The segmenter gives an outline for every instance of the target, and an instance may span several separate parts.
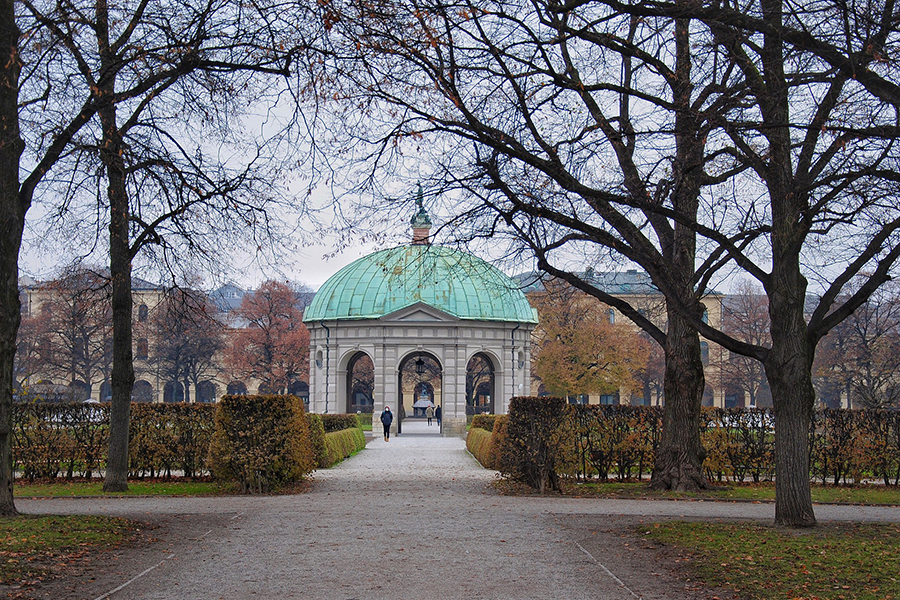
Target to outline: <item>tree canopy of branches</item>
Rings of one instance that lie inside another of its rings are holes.
[[[665,349],[665,428],[653,475],[653,486],[680,489],[705,486],[698,427],[704,381],[699,336],[689,321],[701,319],[710,273],[697,274],[696,222],[703,194],[745,169],[712,144],[725,114],[743,101],[734,63],[716,47],[710,36],[677,19],[630,19],[598,1],[570,7],[553,2],[433,2],[426,5],[399,3],[375,14],[352,3],[327,3],[325,46],[345,84],[339,95],[348,97],[346,112],[364,106],[383,118],[384,128],[368,126],[358,145],[372,149],[370,158],[384,163],[397,159],[391,148],[422,144],[422,136],[439,137],[436,178],[447,181],[473,200],[468,209],[458,208],[451,225],[473,237],[490,237],[506,232],[535,257],[540,268],[612,306],[641,327]],[[670,304],[663,328],[648,319],[633,305],[578,276],[587,264],[622,265],[618,254],[644,267]]]
[[[108,376],[111,364],[111,340],[112,328],[108,280],[99,273],[76,265],[68,269],[58,278],[42,285],[40,292],[43,301],[37,309],[38,314],[31,317],[33,327],[31,333],[39,338],[37,346],[37,358],[41,365],[41,372],[53,378],[68,381],[73,390],[78,387],[80,396],[74,399],[79,401],[91,396],[91,382],[97,379],[105,380]]]
[[[252,294],[245,295],[239,308],[233,312],[235,318],[246,322],[246,326],[236,333],[228,357],[230,367],[238,377],[257,379],[267,392],[279,394],[289,393],[292,383],[307,380],[309,369],[309,332],[302,322],[302,312],[298,306],[297,294],[288,285],[275,281],[266,281]]]
[[[155,340],[155,349],[149,361],[165,382],[181,383],[184,387],[184,402],[190,402],[190,384],[197,388],[199,384],[216,376],[218,371],[215,359],[216,353],[224,348],[224,326],[215,318],[216,308],[206,295],[192,290],[178,288],[168,292],[154,311],[147,323],[148,337]]]
[[[849,407],[872,409],[895,409],[900,407],[900,380],[896,377],[900,369],[900,287],[892,281],[877,291],[858,309],[848,318],[833,329],[823,341],[821,349],[816,358],[816,372],[820,384],[834,391],[838,396],[842,393],[846,395]]]
[[[345,84],[336,95],[348,98],[345,111],[367,108],[382,116],[384,127],[369,126],[360,141],[372,149],[370,157],[384,164],[427,135],[439,139],[440,159],[435,175],[464,190],[473,202],[457,212],[457,223],[474,222],[477,236],[511,232],[548,272],[616,307],[666,347],[666,423],[657,478],[670,450],[688,458],[684,463],[691,472],[699,455],[694,428],[703,378],[696,334],[763,363],[772,391],[776,422],[776,523],[800,527],[816,524],[809,488],[807,435],[814,402],[812,367],[816,344],[888,279],[899,254],[900,207],[896,204],[898,111],[895,63],[878,59],[885,47],[896,42],[896,16],[889,2],[870,9],[830,2],[789,6],[780,0],[749,0],[723,8],[716,4],[523,1],[433,2],[370,6],[334,1],[321,5],[326,50]],[[770,344],[750,343],[704,322],[702,300],[713,281],[740,269],[765,289],[771,326]],[[642,266],[668,301],[667,329],[663,332],[622,301],[605,296],[578,277],[579,255],[596,262],[610,251]],[[809,315],[805,312],[809,278],[822,291]],[[869,273],[853,294],[842,295],[852,278]],[[669,441],[666,436],[678,430],[690,433]],[[809,31],[821,31],[828,39],[821,43]]]
[[[20,19],[27,32],[21,54],[27,71],[21,88],[34,96],[27,100],[43,110],[27,111],[28,135],[38,149],[48,139],[63,144],[51,165],[60,161],[52,181],[62,203],[53,208],[63,226],[85,210],[96,217],[94,233],[108,227],[113,319],[113,355],[109,461],[104,487],[108,490],[126,489],[130,396],[134,380],[131,322],[131,272],[135,256],[151,247],[163,262],[212,254],[228,238],[244,232],[267,234],[268,216],[265,206],[278,179],[275,173],[264,173],[257,158],[264,158],[265,148],[238,140],[237,115],[267,97],[274,98],[282,87],[260,79],[288,75],[298,37],[281,2],[263,2],[240,8],[230,3],[179,2],[140,0],[113,5],[101,0],[61,4],[25,0]],[[54,137],[54,128],[70,119],[77,114],[77,131],[65,139]],[[265,242],[255,241],[251,247],[262,248]]]

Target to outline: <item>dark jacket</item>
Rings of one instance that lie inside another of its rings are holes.
[[[389,410],[384,410],[381,414],[380,419],[382,423],[385,427],[390,426],[393,420],[393,413]]]

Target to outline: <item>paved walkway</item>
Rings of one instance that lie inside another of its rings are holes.
[[[105,569],[47,587],[47,597],[98,599],[276,599],[517,600],[558,598],[599,600],[711,598],[714,591],[696,591],[650,561],[655,556],[625,531],[641,520],[665,517],[774,519],[772,504],[587,500],[566,498],[514,498],[498,496],[490,485],[495,473],[482,469],[466,451],[462,440],[431,435],[424,423],[405,422],[403,434],[385,442],[377,436],[363,452],[332,469],[316,472],[312,492],[294,496],[190,498],[154,498],[16,501],[20,511],[32,513],[96,513],[162,521],[161,541],[122,556]],[[900,508],[817,507],[820,520],[900,521]]]

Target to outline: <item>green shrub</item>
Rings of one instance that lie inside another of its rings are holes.
[[[325,433],[340,431],[345,429],[356,428],[360,428],[360,423],[356,414],[320,414]]]
[[[315,469],[315,456],[302,400],[294,396],[261,395],[257,396],[224,396],[218,405],[215,420],[215,430],[210,449],[210,467],[214,477],[220,480],[237,482],[243,491],[262,493],[277,490],[287,484],[300,480]]]
[[[467,449],[479,462],[484,467],[490,469],[494,469],[493,460],[493,434],[480,427],[473,426],[468,432],[466,440]]]
[[[327,468],[327,451],[325,443],[325,433],[321,415],[312,413],[307,413],[311,444],[313,448],[314,455],[317,468]]]
[[[478,414],[473,416],[471,423],[471,428],[479,428],[488,431],[493,431],[494,423],[497,415],[489,414]]]
[[[509,418],[505,436],[499,443],[499,457],[498,468],[504,475],[537,489],[543,494],[548,488],[558,490],[559,486],[556,464],[559,453],[559,437],[564,420],[568,413],[568,405],[564,399],[556,397],[513,397],[510,402]]]
[[[326,460],[325,467],[330,467],[342,461],[357,452],[365,448],[366,443],[363,431],[357,427],[327,433],[323,436],[326,449]]]

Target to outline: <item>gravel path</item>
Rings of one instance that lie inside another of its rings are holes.
[[[404,434],[386,442],[377,437],[365,451],[334,468],[316,473],[310,493],[290,496],[254,497],[97,499],[85,500],[18,500],[17,507],[25,513],[87,513],[126,516],[160,525],[149,534],[160,539],[114,557],[79,576],[53,581],[36,591],[37,597],[65,599],[248,599],[305,598],[329,600],[571,599],[610,600],[727,598],[720,590],[697,590],[658,563],[659,555],[630,533],[635,523],[669,517],[709,519],[774,519],[773,504],[603,500],[498,496],[490,485],[495,473],[482,469],[466,450],[462,440],[428,435],[424,424],[404,423]],[[816,507],[819,520],[900,521],[900,508]]]

